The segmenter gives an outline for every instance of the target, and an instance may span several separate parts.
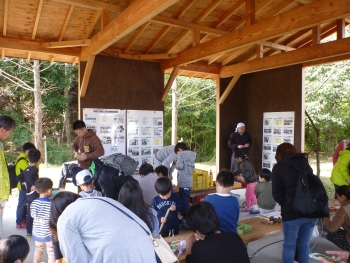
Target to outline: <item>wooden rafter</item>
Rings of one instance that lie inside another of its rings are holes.
[[[246,26],[250,25],[255,23],[255,0],[246,0],[245,5],[245,9],[246,23],[245,21]]]
[[[70,5],[69,9],[66,15],[64,22],[60,31],[59,38],[58,36],[58,41],[62,41],[63,38],[67,27],[71,16],[74,9],[74,5]]]
[[[345,37],[345,18],[342,18],[337,20],[337,39],[341,39]]]
[[[81,82],[80,93],[80,97],[83,98],[85,97],[88,85],[92,70],[95,58],[95,55],[90,55],[87,61],[85,69],[83,78]]]
[[[122,54],[118,54],[118,57],[131,59],[138,60],[152,60],[165,59],[174,58],[178,55],[174,54],[144,54],[136,55]]]
[[[167,49],[166,47],[165,53],[171,53],[171,52],[182,39],[185,38],[190,31],[191,30],[185,30],[183,31],[182,31],[180,35],[177,36],[170,45],[168,45]]]
[[[208,61],[208,65],[212,64],[213,63],[218,59],[224,55],[223,52],[222,54],[214,55],[210,57],[209,57]]]
[[[211,4],[206,8],[203,11],[200,15],[200,16],[195,19],[194,23],[197,24],[201,22],[206,17],[221,3],[221,0],[213,0]]]
[[[282,44],[275,43],[268,41],[261,41],[260,44],[266,47],[277,50],[284,51],[292,51],[296,49],[296,48],[291,47],[284,45],[280,45]]]
[[[1,51],[1,57],[3,61],[5,58],[5,50],[3,47]]]
[[[83,40],[72,40],[64,41],[52,42],[48,42],[42,43],[43,46],[47,48],[60,48],[73,47],[88,46],[91,42],[91,40],[90,39],[87,39]]]
[[[246,46],[244,47],[243,47],[239,49],[233,51],[228,57],[223,60],[221,64],[223,65],[221,66],[224,66],[228,64],[233,60],[239,55],[243,53],[249,49],[250,47],[251,46]]]
[[[320,25],[316,25],[316,26],[312,28],[312,45],[316,45],[320,43],[321,37],[321,32]]]
[[[79,61],[80,60],[76,57],[77,58],[74,58],[71,64],[73,65],[71,66],[75,66]]]
[[[115,18],[102,30],[97,33],[91,40],[92,41],[90,45],[82,48],[81,59],[84,60],[90,55],[99,53],[114,43],[146,22],[153,17],[169,7],[174,4],[178,0],[162,0],[154,1],[135,0],[120,14]]]
[[[238,0],[238,1],[234,3],[234,4],[225,14],[221,16],[219,20],[214,23],[213,27],[216,28],[217,28],[225,22],[231,17],[232,17],[239,7],[240,8],[245,2],[245,0]],[[240,18],[241,20],[241,17]]]
[[[92,32],[99,19],[101,15],[102,10],[100,9],[101,10],[96,10],[93,16],[93,19],[88,27],[86,31],[85,37],[83,38],[88,39],[89,39]]]
[[[30,61],[31,56],[31,52],[28,52],[27,59],[26,60],[28,64]]]
[[[264,46],[261,44],[257,44],[256,47],[256,58],[263,58],[263,50]]]
[[[327,58],[316,60],[311,61],[309,62],[303,63],[303,67],[308,67],[315,66],[323,64],[327,64],[337,62],[339,61],[350,60],[350,54],[344,54],[346,55],[334,56]]]
[[[334,41],[321,44],[315,46],[311,46],[298,49],[294,51],[288,52],[283,53],[272,56],[254,60],[246,62],[238,63],[233,65],[222,67],[220,71],[220,77],[224,78],[237,75],[238,74],[244,74],[277,68],[279,67],[305,63],[310,61],[324,59],[335,56],[340,56],[350,54],[350,38],[346,38]]]
[[[43,4],[43,0],[39,0],[39,2],[36,16],[34,26],[32,33],[32,40],[34,40],[36,35],[37,30],[40,18]]]
[[[236,84],[240,77],[242,75],[238,73],[238,74],[235,75],[230,82],[224,92],[221,96],[219,100],[219,104],[223,104],[223,103],[226,99],[233,88],[235,84]]]
[[[193,46],[196,46],[200,44],[200,31],[195,29],[193,31],[192,29],[193,42]]]
[[[300,30],[336,19],[347,17],[350,12],[350,1],[346,0],[339,0],[335,1],[331,0],[320,0],[307,5],[305,5],[300,7],[270,18],[238,30],[194,47],[189,48],[179,53],[177,59],[172,59],[162,63],[162,68],[164,69],[173,67],[179,65],[185,64],[204,59],[213,55],[218,54],[243,47],[249,45],[254,44],[260,41],[283,35],[287,31],[295,31]],[[293,20],[289,19],[293,16]],[[245,38],[240,37],[245,35]],[[225,45],[220,44],[225,42]]]
[[[124,8],[118,5],[117,5],[106,3],[102,1],[90,0],[53,0],[54,2],[65,3],[63,4],[73,5],[86,8],[102,11],[100,10],[104,9],[109,10],[114,12],[119,13],[124,10]]]
[[[6,37],[7,33],[7,28],[8,16],[9,4],[9,0],[5,0],[4,3],[4,13],[3,28],[3,37]]]
[[[145,23],[136,30],[131,38],[124,49],[124,53],[127,53],[134,44],[139,37],[144,31],[146,28],[150,23],[151,22],[147,22]]]
[[[179,18],[185,14],[191,7],[195,2],[197,0],[192,0],[185,2],[185,3],[183,7],[179,12],[176,17]]]
[[[109,22],[109,10],[105,9],[104,8],[101,12],[101,31]]]
[[[145,52],[147,55],[155,46],[168,32],[171,28],[170,26],[164,26],[164,27],[154,39],[151,43],[147,48]]]
[[[161,99],[163,101],[165,101],[167,95],[173,83],[173,82],[175,79],[180,68],[179,66],[175,67],[174,67],[171,73],[167,83],[162,94]]]
[[[53,55],[50,60],[50,64],[53,64],[55,60],[55,56]]]

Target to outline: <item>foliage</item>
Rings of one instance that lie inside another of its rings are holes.
[[[57,145],[57,143],[51,138],[47,140],[47,147],[48,163],[53,164],[61,164],[65,162],[73,160],[73,157],[70,145]]]

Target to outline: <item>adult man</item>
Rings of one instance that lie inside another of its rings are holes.
[[[333,155],[333,166],[336,163],[339,157],[339,152],[347,148],[347,144],[350,142],[350,138],[348,138],[346,139],[341,141],[336,148]]]
[[[92,130],[86,128],[85,122],[78,120],[73,123],[73,128],[78,136],[73,143],[72,147],[72,151],[74,155],[77,159],[80,167],[83,169],[89,169],[92,160],[104,155],[104,149],[102,145],[101,141]]]
[[[155,182],[158,178],[159,177],[154,174],[153,166],[151,164],[147,163],[143,163],[140,167],[139,171],[141,178],[139,179],[139,183],[141,190],[142,188],[144,202],[148,205],[151,205],[151,203],[154,197],[158,195],[158,194],[155,188]]]
[[[251,147],[252,143],[252,139],[250,134],[246,132],[245,131],[245,124],[243,123],[238,123],[235,132],[231,134],[228,140],[228,146],[231,148],[232,152],[231,162],[231,166],[230,170],[233,171],[238,169],[238,164],[235,159],[234,156],[236,152],[240,150],[246,155],[248,155],[249,148]]]
[[[173,162],[177,159],[177,155],[174,150],[175,148],[175,146],[174,145],[170,145],[164,147],[157,152],[154,157],[154,168],[158,167],[159,165],[163,165],[167,167],[169,172],[170,179],[172,179],[172,172],[174,171],[176,164],[176,162]],[[170,166],[171,162],[172,164],[170,168]]]

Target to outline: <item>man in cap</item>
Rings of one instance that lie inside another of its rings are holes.
[[[230,170],[233,171],[238,169],[238,164],[235,159],[234,156],[236,152],[240,150],[246,155],[248,155],[249,148],[251,147],[252,143],[252,139],[250,134],[246,132],[245,131],[245,124],[241,122],[237,124],[236,131],[230,135],[229,139],[228,140],[228,146],[231,148],[232,152],[231,162],[231,166]]]

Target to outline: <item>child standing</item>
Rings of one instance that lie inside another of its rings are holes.
[[[258,205],[260,213],[264,214],[268,213],[273,212],[275,207],[276,203],[272,195],[272,186],[271,177],[272,173],[269,169],[263,168],[259,174],[259,179],[260,183],[255,186],[254,192],[258,200]]]
[[[37,166],[38,165],[40,161],[41,155],[40,151],[36,149],[32,149],[28,151],[28,158],[30,162],[30,163],[29,167],[20,174],[17,177],[20,183],[24,186],[26,190],[27,214],[26,221],[27,237],[30,238],[32,237],[33,219],[30,214],[29,209],[31,204],[35,199],[39,198],[39,195],[35,188],[35,182],[39,177],[39,173]]]
[[[80,187],[82,191],[79,194],[80,196],[85,197],[89,197],[102,196],[102,193],[98,191],[93,189],[93,184],[94,180],[90,171],[88,170],[82,170],[76,174],[76,184]]]
[[[52,241],[52,236],[49,227],[50,210],[51,204],[51,199],[48,197],[51,196],[53,183],[51,179],[47,178],[39,178],[35,183],[36,191],[40,194],[39,198],[33,201],[30,207],[30,213],[33,219],[33,238],[35,241],[35,248],[33,262],[36,263],[40,263],[41,259],[44,249],[44,245],[46,244],[49,263],[54,263],[55,259]]]
[[[257,199],[254,193],[254,189],[257,184],[257,179],[253,165],[252,165],[246,157],[244,153],[240,151],[236,152],[234,157],[239,164],[239,169],[233,172],[234,176],[240,175],[241,173],[243,177],[245,182],[247,183],[245,197],[246,195],[246,207],[240,211],[243,212],[248,212],[251,214],[258,214],[260,213],[258,209],[257,200]],[[253,207],[251,210],[250,207],[251,203]]]
[[[207,195],[204,199],[204,201],[211,203],[214,207],[220,222],[220,226],[219,231],[226,233],[237,233],[237,223],[239,219],[239,212],[240,212],[238,199],[236,197],[229,194],[233,187],[234,181],[234,176],[232,172],[226,169],[222,169],[218,174],[215,182],[216,186],[216,193]]]
[[[159,196],[154,197],[152,201],[151,206],[157,211],[157,215],[159,220],[161,224],[164,224],[162,229],[160,233],[163,237],[179,234],[179,223],[177,211],[183,211],[185,206],[182,203],[180,197],[176,194],[171,192],[172,186],[171,180],[166,177],[159,177],[155,183],[155,188]],[[170,209],[167,219],[165,216],[168,209]]]

